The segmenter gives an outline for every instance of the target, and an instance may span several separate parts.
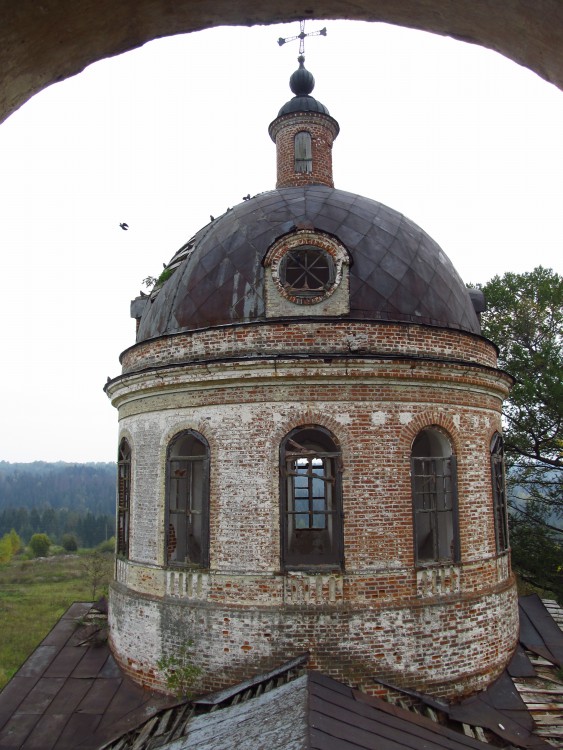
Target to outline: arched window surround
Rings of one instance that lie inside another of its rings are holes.
[[[280,510],[281,564],[283,570],[316,569],[343,569],[342,460],[342,454],[338,441],[328,429],[315,424],[307,424],[293,428],[280,443]]]
[[[166,455],[165,547],[165,559],[168,566],[185,568],[190,567],[209,568],[209,500],[210,452],[209,445],[205,437],[195,430],[187,429],[175,434],[168,443]]]
[[[490,446],[491,480],[495,534],[495,542],[497,554],[501,554],[509,549],[507,503],[505,479],[504,460],[504,447],[502,435],[496,431],[491,440]]]
[[[118,454],[117,480],[118,484],[117,491],[117,550],[117,554],[129,558],[130,520],[131,484],[131,467],[132,453],[129,441],[124,436],[119,443]]]
[[[413,441],[411,451],[411,474],[415,560],[417,565],[456,563],[460,561],[460,548],[457,485],[457,461],[454,453],[452,440],[446,431],[436,425],[430,425],[420,430]]]

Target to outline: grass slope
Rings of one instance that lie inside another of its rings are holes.
[[[74,601],[92,601],[92,588],[87,570],[89,555],[72,556],[58,556],[22,561],[15,560],[0,567],[0,691]]]

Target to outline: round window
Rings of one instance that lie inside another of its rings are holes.
[[[318,247],[311,245],[304,245],[288,251],[283,258],[280,267],[280,281],[285,292],[293,297],[308,298],[323,296],[333,287],[335,280],[335,264],[330,254]]]

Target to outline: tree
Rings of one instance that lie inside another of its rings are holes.
[[[47,555],[49,550],[50,545],[50,541],[47,535],[43,533],[36,533],[30,538],[29,546],[32,552],[35,557],[43,557]]]
[[[95,601],[98,594],[109,586],[109,581],[111,580],[113,568],[113,555],[101,552],[97,550],[83,560],[82,567],[91,590],[91,595],[92,601]]]
[[[15,530],[12,528],[8,535],[12,549],[12,555],[15,555],[22,549],[23,545],[22,541],[20,537]]]
[[[0,563],[7,563],[11,561],[13,555],[12,546],[10,539],[9,534],[5,534],[0,540]]]
[[[503,411],[505,452],[509,501],[511,508],[511,539],[514,567],[527,579],[544,586],[551,579],[553,590],[561,586],[561,567],[563,563],[563,535],[561,531],[563,510],[563,278],[551,270],[538,267],[531,272],[522,274],[506,273],[502,277],[496,276],[482,287],[487,303],[487,310],[482,315],[482,333],[499,346],[499,366],[509,372],[516,380]]]
[[[513,477],[524,485],[534,499],[553,513],[563,516],[563,497],[562,493],[563,461],[563,278],[551,270],[540,267],[529,273],[519,274],[507,273],[502,277],[496,276],[483,287],[488,309],[482,316],[482,332],[499,346],[499,366],[507,371],[516,379],[504,411],[504,439],[506,455],[513,467]]]
[[[77,540],[75,535],[70,533],[66,533],[62,535],[61,542],[62,547],[68,552],[76,551],[78,549],[78,545]]]

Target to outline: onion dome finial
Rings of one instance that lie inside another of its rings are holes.
[[[310,95],[314,88],[315,84],[315,80],[313,76],[304,66],[305,59],[303,55],[298,56],[299,68],[291,75],[289,83],[291,91],[297,96],[306,96]]]

